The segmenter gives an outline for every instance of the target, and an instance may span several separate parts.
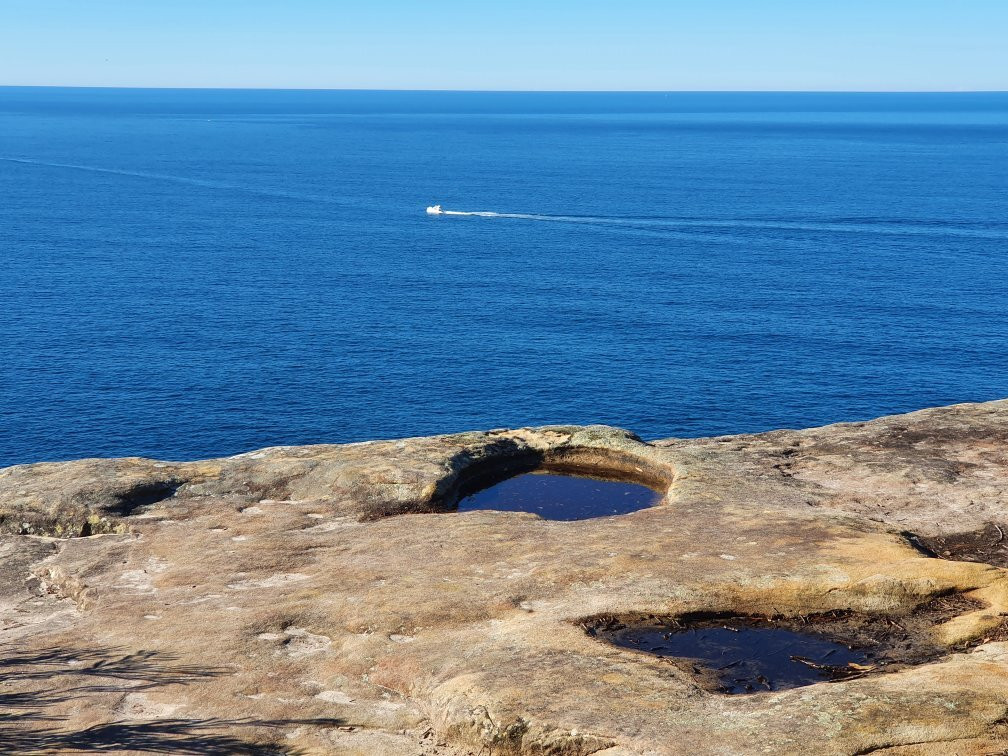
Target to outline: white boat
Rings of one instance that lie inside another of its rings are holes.
[[[442,209],[440,204],[435,205],[426,207],[426,213],[429,215],[439,215],[445,213]]]

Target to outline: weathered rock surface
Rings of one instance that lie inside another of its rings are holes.
[[[969,531],[1002,532],[1008,501],[1008,401],[941,408],[872,421],[806,430],[645,444],[624,431],[601,427],[551,427],[343,445],[273,448],[229,458],[188,463],[125,459],[26,465],[0,470],[0,665],[0,744],[12,752],[118,751],[191,753],[584,754],[816,753],[981,754],[1008,750],[1008,643],[998,642],[1008,605],[1008,571],[981,561],[958,561],[954,553],[930,555],[915,541]],[[799,616],[841,608],[898,618],[934,596],[963,592],[976,606],[934,627],[934,638],[951,651],[939,661],[883,674],[738,697],[711,693],[677,665],[591,638],[579,623],[598,614],[720,612]],[[539,466],[614,474],[668,490],[660,505],[621,516],[559,523],[521,512],[450,512],[458,496],[482,480]]]

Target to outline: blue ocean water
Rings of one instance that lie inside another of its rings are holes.
[[[137,455],[181,459],[234,453],[268,445],[347,441],[543,423],[606,423],[630,428],[645,437],[718,434],[860,419],[933,405],[1008,396],[1008,94],[550,94],[0,88],[0,335],[0,465],[86,456]],[[423,208],[438,202],[447,209],[516,215],[429,217]]]

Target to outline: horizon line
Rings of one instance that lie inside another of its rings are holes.
[[[296,87],[223,86],[113,85],[16,84],[0,84],[0,89],[69,89],[92,90],[152,90],[175,91],[185,90],[214,91],[369,92],[408,93],[425,93],[564,94],[1008,94],[1008,89],[680,89],[544,89],[410,88],[334,87]]]

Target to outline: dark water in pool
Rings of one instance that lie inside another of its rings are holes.
[[[0,464],[95,455],[199,458],[271,445],[347,441],[527,424],[600,422],[628,427],[647,437],[712,434],[820,424],[1008,393],[1008,94],[546,94],[0,89]],[[433,204],[498,216],[427,217],[423,208]]]
[[[532,512],[550,520],[574,520],[624,514],[657,504],[662,494],[638,484],[553,474],[530,473],[516,476],[464,498],[459,502],[458,511],[463,512],[483,509]]]
[[[868,660],[865,652],[820,637],[779,628],[738,626],[734,627],[705,627],[683,630],[659,629],[630,630],[615,636],[614,641],[620,645],[668,657],[682,657],[695,660],[716,673],[724,692],[736,694],[792,688],[824,681],[834,677],[830,670],[816,667],[832,667],[843,668],[850,663],[865,664]]]

